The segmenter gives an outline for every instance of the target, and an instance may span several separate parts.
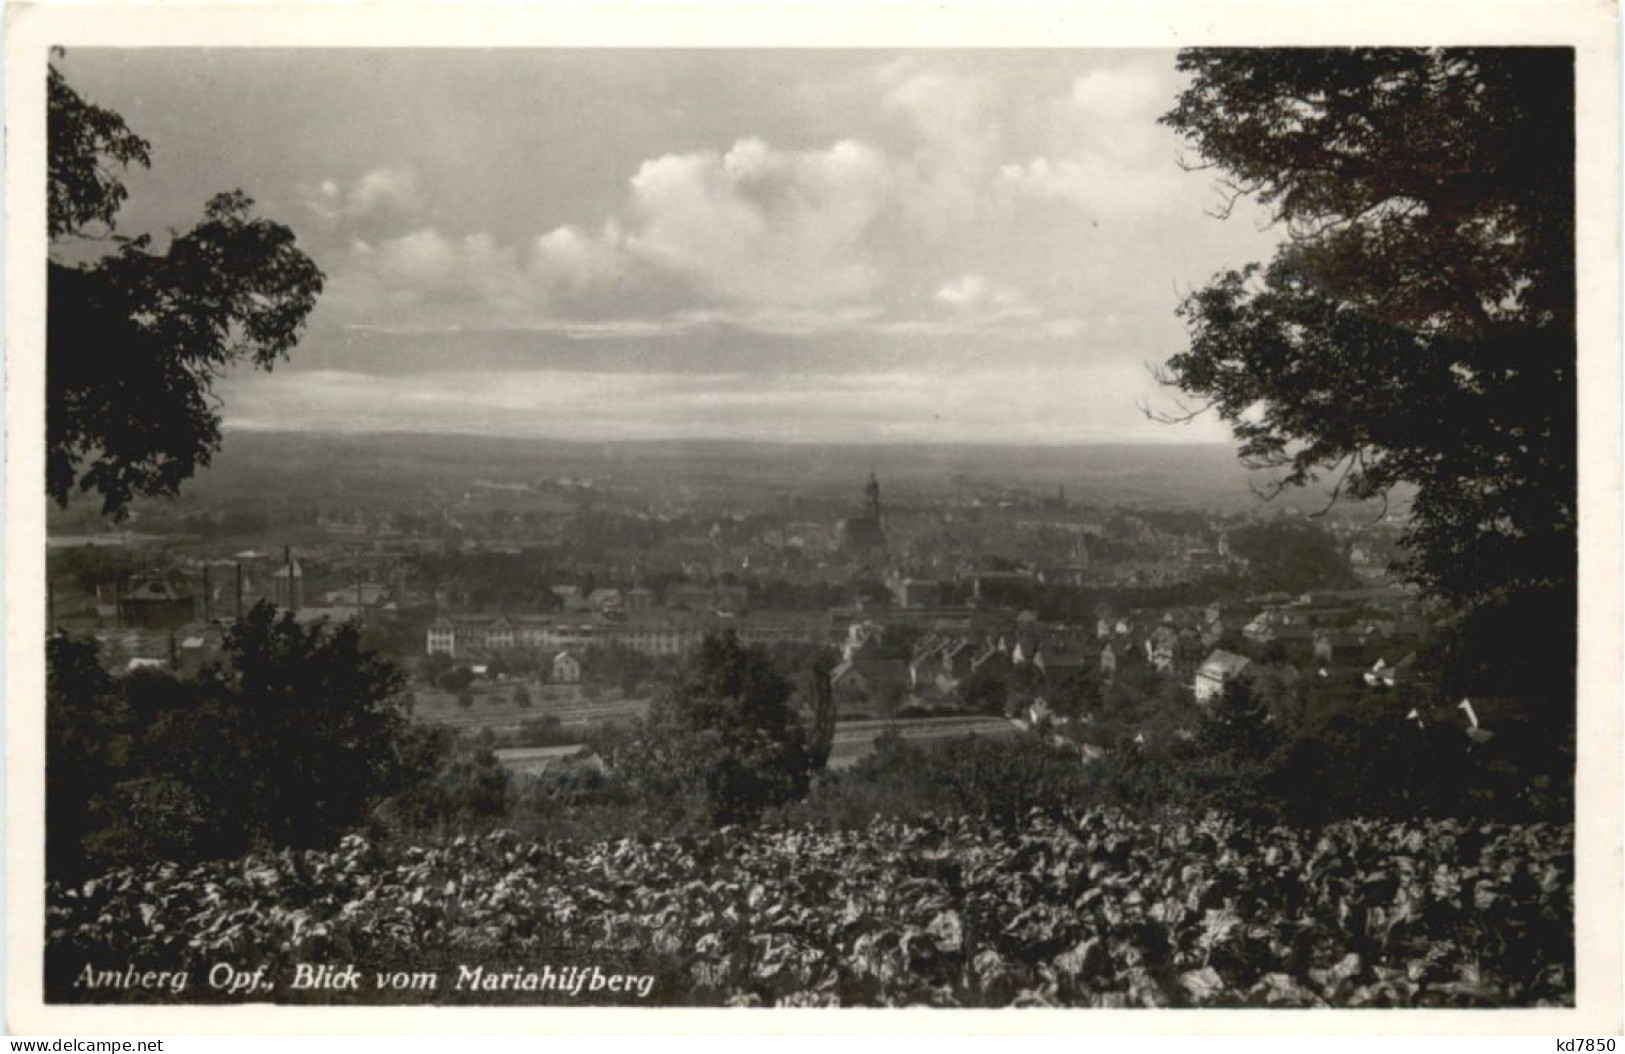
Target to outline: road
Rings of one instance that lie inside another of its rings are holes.
[[[874,738],[888,727],[895,727],[907,743],[919,744],[971,735],[993,737],[1013,736],[1023,731],[1020,726],[1006,719],[982,716],[966,716],[907,720],[892,722],[878,720],[837,723],[828,767],[837,770],[849,767],[873,751]],[[580,745],[500,749],[495,752],[500,763],[515,774],[534,775],[579,751]]]
[[[978,736],[1013,736],[1023,730],[1008,719],[972,715],[960,717],[925,718],[892,722],[878,720],[872,721],[838,722],[828,766],[834,770],[849,767],[873,751],[873,740],[886,728],[895,727],[905,741],[916,745],[974,734]]]

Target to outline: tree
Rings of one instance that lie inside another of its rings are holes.
[[[791,703],[792,684],[777,671],[763,649],[743,647],[732,632],[707,637],[683,668],[672,690],[652,706],[648,717],[610,763],[657,799],[701,794],[713,824],[745,823],[767,808],[796,800],[806,792],[814,765],[808,735]]]
[[[83,840],[96,826],[95,810],[126,770],[131,742],[131,715],[100,662],[95,640],[58,633],[47,639],[45,830],[48,874],[55,878],[77,874],[84,865]]]
[[[163,721],[153,735],[166,741],[164,754],[214,817],[229,817],[233,830],[267,845],[324,846],[361,821],[373,804],[428,775],[408,763],[410,728],[402,703],[405,676],[396,666],[361,647],[359,632],[352,624],[302,626],[292,615],[261,602],[227,631],[225,645],[229,666],[206,668],[198,680],[199,704]]]
[[[1193,802],[1250,819],[1272,815],[1282,804],[1279,753],[1287,740],[1260,696],[1244,679],[1227,683],[1219,696],[1200,709],[1194,736],[1182,749],[1183,775],[1189,784]]]
[[[1230,532],[1230,546],[1233,553],[1248,562],[1248,575],[1254,590],[1298,593],[1316,589],[1343,588],[1357,583],[1347,557],[1332,534],[1313,523],[1281,521],[1271,523],[1243,525]]]
[[[468,690],[476,679],[473,669],[464,663],[448,667],[438,675],[435,682],[438,687],[445,691],[453,693],[462,693]]]
[[[1099,676],[1096,670],[1079,668],[1061,677],[1048,689],[1047,700],[1056,713],[1069,718],[1078,719],[1087,715],[1092,718],[1101,707],[1103,700]]]
[[[54,250],[75,239],[112,237],[116,250],[91,262],[47,264],[47,494],[64,507],[75,490],[99,493],[103,514],[122,521],[133,498],[171,494],[221,447],[220,416],[212,400],[212,385],[230,365],[245,360],[267,371],[294,346],[322,288],[324,275],[297,246],[290,228],[252,215],[253,202],[239,190],[216,195],[206,204],[204,220],[157,251],[150,236],[114,236],[117,213],[128,192],[115,172],[132,164],[150,165],[150,144],[133,133],[118,114],[83,100],[52,65],[48,85],[48,223]]]
[[[359,823],[380,800],[419,784],[439,765],[441,750],[412,727],[405,714],[402,672],[361,646],[355,627],[305,626],[262,602],[226,632],[226,666],[211,666],[188,678],[151,670],[112,678],[100,667],[94,642],[57,633],[47,641],[47,811],[48,869],[54,878],[121,863],[234,856],[255,844],[304,847],[328,844]]]
[[[1289,235],[1270,263],[1225,272],[1187,297],[1180,309],[1190,331],[1190,347],[1169,359],[1163,376],[1229,421],[1246,463],[1282,470],[1279,486],[1300,485],[1332,472],[1334,498],[1385,498],[1396,486],[1414,487],[1404,563],[1409,574],[1437,595],[1472,605],[1526,590],[1572,590],[1576,572],[1576,387],[1573,55],[1568,49],[1194,49],[1181,52],[1177,66],[1192,79],[1164,120],[1225,176],[1232,202],[1250,194],[1272,210]]]

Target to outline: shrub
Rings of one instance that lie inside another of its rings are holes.
[[[360,822],[380,799],[403,790],[433,770],[432,759],[411,747],[413,732],[404,712],[402,671],[365,649],[354,626],[302,626],[289,614],[260,603],[225,633],[226,666],[211,666],[184,680],[162,673],[112,679],[96,670],[94,644],[58,636],[48,644],[48,822],[52,873],[157,857],[181,860],[233,855],[253,845],[308,847],[327,845]]]
[[[790,701],[792,690],[762,649],[742,647],[732,632],[707,638],[683,669],[674,688],[626,735],[604,742],[608,763],[651,799],[701,797],[714,824],[748,822],[766,808],[797,799],[806,791],[812,768],[806,733]]]

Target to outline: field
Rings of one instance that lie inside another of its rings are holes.
[[[591,726],[612,721],[624,721],[646,712],[650,700],[614,697],[593,699],[587,696],[576,686],[525,684],[533,703],[528,707],[514,704],[513,694],[520,682],[480,684],[473,689],[474,706],[460,707],[454,694],[436,689],[414,688],[414,719],[444,726],[463,732],[474,732],[486,728],[496,731],[514,731],[525,723],[549,716],[557,717],[564,729],[584,731]]]
[[[969,817],[877,820],[861,830],[727,828],[704,837],[546,843],[524,842],[507,832],[394,852],[352,835],[332,852],[294,852],[193,866],[162,864],[119,870],[80,885],[48,888],[46,986],[50,1000],[510,1003],[587,1002],[764,1006],[1244,1006],[1449,1007],[1570,1005],[1574,990],[1572,829],[1554,825],[1341,822],[1317,832],[1251,827],[1213,816],[1148,824],[1104,809],[1029,815],[1011,830]],[[641,997],[537,989],[523,978],[594,966],[653,978]],[[90,966],[109,963],[185,975],[186,990],[88,990],[74,981]],[[245,996],[209,988],[203,978],[219,963],[266,969],[265,987]],[[357,968],[358,984],[343,991],[292,988],[301,964]],[[458,985],[474,967],[517,980],[496,991]],[[421,981],[405,994],[377,983],[399,970]]]
[[[923,746],[939,741],[969,735],[992,737],[1012,736],[1019,733],[1020,728],[1008,720],[994,717],[969,715],[960,717],[924,718],[892,722],[879,720],[840,722],[836,724],[833,743],[828,765],[835,769],[849,767],[872,752],[875,737],[888,728],[893,728],[906,742]]]
[[[414,718],[467,733],[486,729],[500,733],[517,731],[527,722],[550,716],[558,718],[563,733],[583,736],[595,725],[632,720],[648,712],[649,699],[589,698],[576,686],[528,684],[532,706],[518,706],[512,700],[515,683],[484,683],[473,688],[474,706],[460,707],[454,694],[436,689],[415,689]],[[846,768],[872,752],[875,737],[888,728],[894,728],[904,740],[920,745],[966,735],[1003,737],[1017,734],[1019,727],[1002,718],[970,715],[890,721],[880,720],[841,721],[837,724],[829,764],[833,768]],[[505,765],[517,773],[541,771],[527,756],[508,752],[500,755]]]

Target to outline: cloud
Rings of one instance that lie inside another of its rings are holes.
[[[234,380],[227,399],[229,426],[236,428],[306,428],[341,431],[390,430],[475,433],[597,440],[705,437],[818,442],[1075,442],[1125,439],[1190,441],[1224,436],[1218,423],[1174,431],[1148,422],[1136,406],[1134,394],[1154,395],[1155,385],[1139,366],[1076,365],[1063,368],[1006,365],[955,371],[924,367],[858,374],[825,372],[761,373],[595,372],[548,369],[491,372],[449,369],[425,374],[379,375],[342,370],[256,375]]]
[[[358,318],[381,313],[400,323],[427,317],[440,319],[447,327],[475,322],[493,312],[516,316],[544,305],[547,290],[528,276],[519,251],[482,232],[455,239],[430,226],[376,242],[354,238],[332,271],[326,296],[337,308]]]
[[[995,286],[978,274],[965,274],[942,285],[933,295],[933,299],[956,309],[995,309],[1008,312],[1031,312],[1031,306],[1025,293],[1016,287],[1004,285]]]
[[[558,283],[577,289],[583,289],[624,276],[630,268],[625,246],[625,234],[618,223],[612,220],[607,222],[596,236],[587,234],[575,226],[560,226],[538,237],[534,245],[534,267],[543,282]]]
[[[1042,314],[1023,290],[1013,286],[992,283],[979,274],[966,273],[941,285],[931,297],[934,302],[949,312],[951,321],[945,325],[941,320],[928,320],[894,332],[929,335],[984,328],[995,326],[1008,330],[1011,323],[1019,321],[1029,322]]]
[[[346,210],[350,215],[359,216],[385,211],[411,215],[422,210],[425,202],[415,170],[402,166],[388,166],[370,171],[363,175],[350,190],[346,198]]]
[[[410,165],[380,165],[347,184],[329,178],[309,192],[315,209],[332,223],[331,306],[342,324],[555,329],[626,324],[672,332],[718,323],[774,334],[861,332],[932,335],[986,332],[1063,337],[1079,333],[1101,279],[1200,209],[1201,181],[1174,166],[1175,139],[1154,122],[1177,88],[1177,78],[1156,62],[1124,62],[1038,82],[918,55],[866,68],[856,81],[866,112],[849,123],[851,134],[793,148],[760,135],[731,135],[720,148],[646,153],[587,207],[548,216],[548,223],[467,235],[437,209],[428,223],[428,193]],[[1144,310],[1166,313],[1165,297],[1125,290],[1117,295],[1148,300]],[[1090,223],[1111,226],[1110,237],[1097,237]],[[1139,241],[1123,249],[1126,230]]]
[[[643,163],[630,182],[633,223],[626,239],[627,250],[655,267],[680,276],[715,303],[801,308],[860,301],[875,292],[881,273],[867,257],[869,228],[887,205],[894,185],[886,157],[872,147],[847,139],[820,150],[786,152],[753,137],[737,141],[726,153],[702,152],[663,155]]]
[[[1134,165],[1100,153],[1055,160],[1041,156],[1022,162],[1007,163],[998,171],[1001,188],[1041,201],[1060,202],[1077,207],[1090,217],[1115,221],[1187,222],[1191,211],[1181,212],[1178,207],[1200,199],[1204,191],[1200,175],[1182,171],[1174,165]]]
[[[911,225],[934,236],[950,235],[974,219],[980,210],[981,190],[1000,150],[1002,123],[989,113],[992,90],[987,83],[971,75],[923,66],[911,59],[883,67],[879,72],[883,109],[904,119],[914,135],[915,146],[900,165],[907,190],[900,204]]]
[[[367,171],[346,188],[331,178],[324,179],[313,188],[305,188],[302,195],[305,206],[330,230],[370,220],[402,220],[422,215],[428,203],[415,169],[404,165],[387,165]]]
[[[1140,160],[1167,155],[1175,140],[1172,131],[1157,123],[1159,117],[1174,105],[1174,83],[1166,69],[1139,64],[1094,69],[1075,79],[1070,88],[1070,100],[1081,123],[1091,150],[1126,160]]]

